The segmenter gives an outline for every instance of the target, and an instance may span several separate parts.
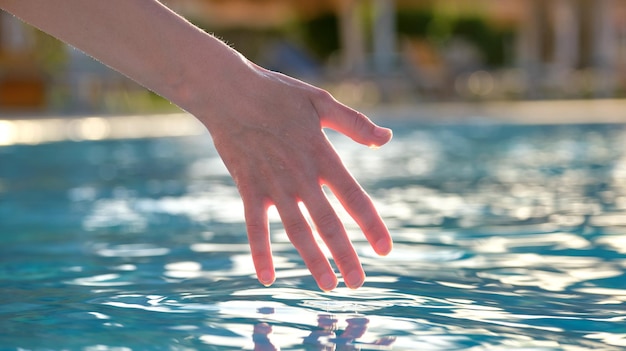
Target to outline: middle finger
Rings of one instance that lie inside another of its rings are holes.
[[[336,277],[328,260],[320,248],[314,237],[311,229],[308,223],[302,214],[296,201],[289,200],[279,202],[275,202],[276,207],[283,223],[284,228],[290,240],[301,256],[309,270],[315,278],[318,285],[322,290],[329,291],[335,288],[337,284]]]
[[[318,232],[329,249],[342,275],[347,286],[354,289],[359,287],[364,283],[365,275],[359,259],[342,223],[323,191],[320,187],[317,191],[313,191],[303,198],[305,204],[314,222]]]

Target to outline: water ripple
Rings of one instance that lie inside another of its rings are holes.
[[[395,239],[395,250],[386,257],[378,257],[346,213],[341,214],[368,276],[363,288],[353,291],[343,285],[331,292],[321,292],[272,213],[270,217],[277,282],[266,289],[255,280],[238,193],[206,137],[84,142],[0,148],[0,158],[14,167],[0,167],[0,218],[0,349],[90,350],[193,349],[224,350],[553,350],[623,350],[626,346],[626,129],[622,126],[401,126],[389,146],[373,151],[331,134],[345,161],[377,203]]]

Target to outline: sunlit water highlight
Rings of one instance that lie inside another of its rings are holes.
[[[247,246],[240,199],[207,136],[132,140],[103,140],[0,147],[0,349],[67,350],[278,350],[623,350],[626,346],[626,127],[621,125],[569,126],[445,125],[395,124],[395,141],[376,151],[333,134],[331,138],[351,170],[376,201],[393,234],[396,248],[388,257],[378,258],[369,247],[354,224],[344,217],[368,275],[364,288],[354,291],[341,286],[329,294],[319,291],[272,213],[272,232],[279,280],[269,289],[256,282]]]

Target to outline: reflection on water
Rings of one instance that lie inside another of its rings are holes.
[[[626,346],[626,127],[619,125],[574,126],[396,125],[393,143],[373,151],[331,134],[345,161],[377,203],[395,238],[394,251],[386,258],[376,256],[351,220],[342,212],[368,276],[365,286],[355,291],[342,287],[330,292],[320,292],[272,213],[272,236],[278,279],[275,285],[265,289],[256,281],[245,235],[241,202],[227,172],[205,136],[135,140],[104,140],[0,147],[0,349],[91,350],[191,349],[226,350],[623,350]]]

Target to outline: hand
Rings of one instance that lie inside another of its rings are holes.
[[[336,288],[337,279],[331,266],[315,240],[312,229],[299,209],[299,202],[305,205],[320,236],[331,252],[332,256],[348,287],[357,288],[363,284],[365,275],[355,251],[340,220],[321,187],[327,186],[357,223],[376,252],[384,256],[391,250],[392,242],[388,231],[370,198],[348,171],[321,129],[334,129],[367,146],[381,146],[392,138],[391,130],[377,126],[362,114],[339,103],[327,92],[292,78],[249,64],[250,74],[244,79],[233,78],[236,87],[224,87],[219,107],[211,106],[212,114],[202,118],[212,135],[216,148],[234,179],[243,200],[246,225],[252,256],[259,281],[268,286],[274,282],[275,275],[270,244],[267,211],[271,205],[275,205],[290,240],[298,251],[321,289],[327,291]]]
[[[391,131],[375,125],[363,115],[337,102],[327,92],[286,76],[265,70],[251,63],[224,43],[194,26],[157,1],[40,0],[36,1],[0,0],[0,7],[89,54],[193,114],[203,122],[212,134],[216,147],[235,181],[244,202],[246,224],[253,258],[259,281],[268,286],[275,278],[269,239],[267,210],[270,205],[276,206],[288,235],[322,290],[331,290],[338,284],[333,270],[314,239],[312,230],[299,210],[298,203],[303,203],[312,217],[318,232],[328,247],[347,285],[352,288],[358,288],[364,282],[364,272],[343,226],[322,190],[322,185],[328,186],[359,225],[377,253],[387,255],[392,245],[389,233],[368,196],[345,168],[332,146],[322,132],[322,128],[332,128],[367,146],[379,146],[391,140]]]

